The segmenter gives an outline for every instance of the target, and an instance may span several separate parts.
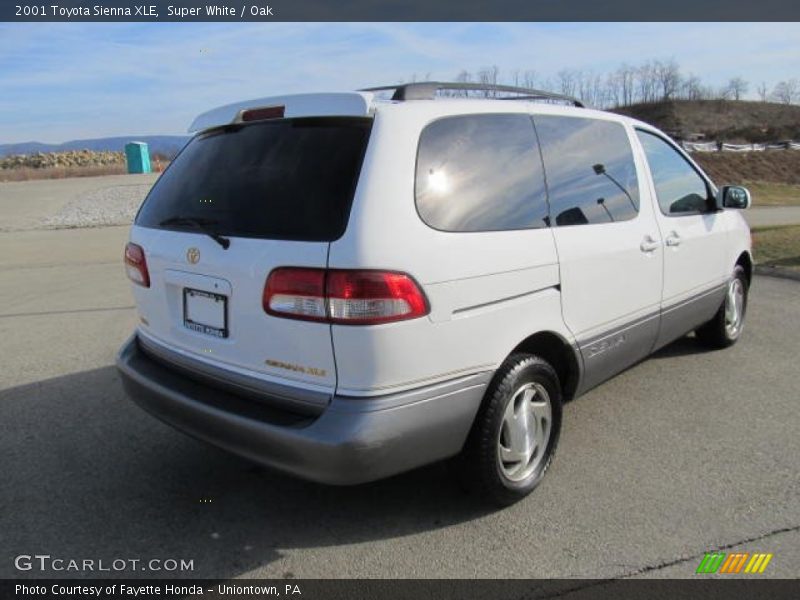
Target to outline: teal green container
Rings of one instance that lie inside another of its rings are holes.
[[[128,173],[151,173],[151,167],[148,144],[143,142],[131,142],[125,145],[125,150]]]

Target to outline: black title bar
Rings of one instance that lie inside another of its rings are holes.
[[[645,0],[487,0],[390,0],[384,1],[354,0],[41,0],[1,0],[0,5],[0,22],[101,22],[262,21],[324,22],[413,21],[481,21],[486,22],[515,21],[538,22],[573,21],[635,22],[648,21],[672,21],[689,22],[712,21],[768,22],[773,21],[800,21],[800,2],[793,0],[673,0],[667,2],[649,2]]]
[[[227,581],[200,579],[151,580],[83,579],[0,580],[0,598],[11,599],[63,600],[96,598],[104,600],[177,600],[187,598],[254,600],[269,600],[273,598],[308,600],[502,600],[510,599],[541,600],[549,599],[570,600],[629,600],[644,598],[679,598],[683,600],[743,600],[767,598],[771,600],[796,600],[800,587],[800,580],[773,580],[732,578],[720,580],[700,577],[688,580],[643,579],[639,580],[392,580],[289,580],[244,579]]]

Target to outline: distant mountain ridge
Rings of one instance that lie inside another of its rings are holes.
[[[157,153],[172,157],[186,144],[190,136],[147,135],[139,136],[126,136],[66,141],[60,144],[41,143],[36,141],[6,144],[0,144],[0,157],[11,155],[54,152],[77,150],[106,151],[123,151],[126,143],[133,141],[140,141],[148,144],[151,155]]]

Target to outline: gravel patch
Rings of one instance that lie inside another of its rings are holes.
[[[57,214],[44,218],[41,226],[48,229],[52,229],[130,225],[143,200],[151,187],[149,184],[133,184],[108,187],[93,191],[69,202],[59,210]]]

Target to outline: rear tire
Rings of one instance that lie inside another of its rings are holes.
[[[744,268],[740,265],[736,265],[726,293],[725,299],[713,318],[696,330],[696,336],[706,346],[719,349],[731,346],[738,341],[744,327],[749,289],[747,278]]]
[[[530,494],[543,478],[553,459],[560,432],[562,413],[562,394],[557,374],[550,364],[535,355],[517,353],[510,356],[499,368],[489,386],[462,453],[457,460],[457,469],[462,483],[481,497],[498,506],[508,506]]]

